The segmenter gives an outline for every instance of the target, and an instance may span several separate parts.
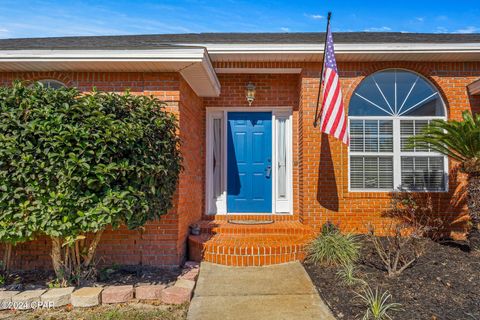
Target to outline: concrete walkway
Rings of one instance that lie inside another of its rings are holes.
[[[264,320],[295,319],[335,320],[329,309],[321,299],[302,265],[298,262],[262,267],[231,267],[203,262],[200,268],[200,272],[188,314],[187,320],[237,320],[244,319],[253,320],[260,319]]]

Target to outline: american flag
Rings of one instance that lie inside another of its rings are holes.
[[[342,96],[334,50],[334,46],[332,34],[330,30],[330,26],[329,23],[327,27],[326,48],[324,55],[324,64],[323,85],[322,104],[321,131],[328,134],[332,135],[336,138],[341,140],[345,144],[349,145],[349,130],[348,119],[345,113]]]

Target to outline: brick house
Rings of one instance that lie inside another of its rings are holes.
[[[99,90],[120,92],[127,89],[136,94],[153,95],[168,103],[168,109],[178,115],[185,169],[181,176],[173,210],[158,221],[149,223],[142,232],[123,229],[105,232],[98,253],[102,263],[136,264],[166,266],[180,265],[187,257],[232,265],[263,265],[302,259],[304,245],[326,221],[334,221],[345,231],[365,232],[367,223],[372,223],[381,229],[386,220],[381,214],[388,208],[392,193],[400,188],[431,196],[434,214],[443,218],[451,232],[463,232],[466,226],[465,210],[457,191],[462,187],[462,177],[456,173],[455,164],[444,157],[428,150],[409,150],[405,144],[406,138],[418,132],[432,119],[459,119],[463,110],[480,112],[480,34],[335,33],[337,59],[345,106],[348,110],[351,130],[351,148],[323,134],[312,125],[318,95],[324,36],[320,33],[283,34],[198,34],[20,39],[0,39],[0,83],[7,86],[15,79],[40,80],[51,86],[74,86],[86,93],[96,86]],[[23,269],[49,266],[50,243],[44,238],[17,246],[13,254],[14,267]],[[202,234],[189,237],[189,226],[198,222]],[[247,85],[255,98],[250,105],[246,98]],[[258,224],[244,224],[254,219]]]

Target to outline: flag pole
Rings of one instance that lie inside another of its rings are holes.
[[[319,117],[318,112],[320,101],[320,97],[322,89],[323,78],[324,74],[325,59],[325,55],[327,48],[327,44],[328,30],[330,25],[331,13],[332,12],[328,12],[327,19],[327,28],[325,34],[324,54],[322,64],[319,87],[316,103],[315,114],[313,125],[316,128],[318,124]]]

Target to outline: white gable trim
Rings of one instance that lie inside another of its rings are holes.
[[[180,47],[172,49],[142,50],[4,50],[0,51],[0,72],[45,71],[51,71],[108,72],[179,72],[199,97],[217,97],[220,93],[221,87],[207,52],[205,48]]]

